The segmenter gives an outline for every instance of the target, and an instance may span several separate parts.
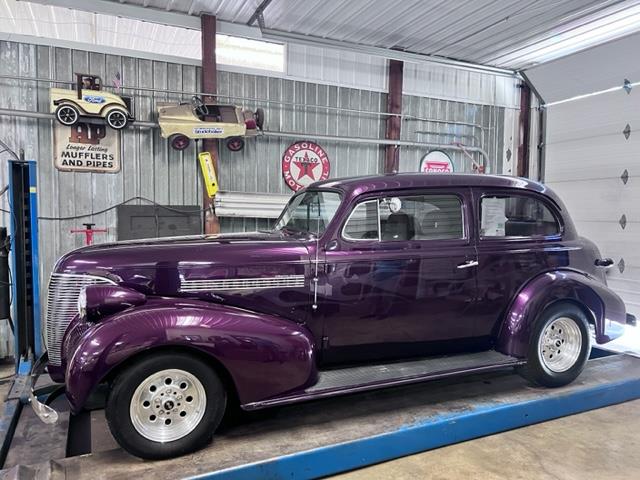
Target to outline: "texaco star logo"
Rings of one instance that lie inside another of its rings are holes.
[[[297,191],[305,187],[314,182],[327,179],[330,173],[330,163],[326,153],[320,146],[313,142],[307,141],[303,141],[294,143],[288,147],[284,153],[282,160],[282,169],[283,177],[286,183],[292,190]]]

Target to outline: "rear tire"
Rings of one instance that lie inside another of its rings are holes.
[[[128,120],[127,112],[122,109],[118,108],[112,108],[107,114],[105,118],[107,123],[112,129],[117,130],[121,130],[127,127]]]
[[[533,326],[530,338],[527,359],[527,364],[519,369],[520,374],[537,385],[552,387],[559,387],[570,383],[577,378],[582,371],[589,357],[591,347],[588,321],[584,312],[577,306],[571,303],[559,303],[548,308],[539,316]]]
[[[237,152],[243,150],[245,143],[244,139],[242,137],[234,136],[233,137],[229,137],[226,141],[226,145],[229,150],[233,152]]]
[[[224,414],[227,397],[223,384],[213,369],[200,359],[184,353],[151,355],[135,363],[118,375],[113,383],[106,407],[106,416],[111,433],[122,448],[133,455],[146,459],[161,459],[179,456],[199,449],[210,441]]]

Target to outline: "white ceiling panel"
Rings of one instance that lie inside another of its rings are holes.
[[[264,7],[263,24],[265,29],[306,36],[310,39],[325,39],[363,46],[391,49],[510,69],[520,69],[548,61],[633,32],[640,31],[640,0],[470,0],[466,1],[434,0],[406,0],[399,2],[384,0],[273,0]],[[107,3],[117,16],[123,5],[141,7],[150,12],[172,12],[189,16],[208,14],[216,15],[219,20],[246,26],[263,1],[258,0],[72,0],[33,0],[50,5],[63,5],[82,10],[99,11]],[[16,0],[0,0],[10,4]]]

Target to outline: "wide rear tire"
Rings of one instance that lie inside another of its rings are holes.
[[[106,404],[106,417],[112,434],[121,447],[133,455],[146,459],[160,459],[174,457],[195,451],[208,443],[219,424],[225,411],[227,395],[222,383],[213,369],[199,358],[183,353],[172,353],[148,356],[133,364],[118,375],[114,381]]]
[[[562,302],[547,308],[538,318],[534,324],[530,338],[526,365],[518,370],[520,374],[537,385],[552,387],[559,387],[570,383],[576,379],[582,371],[590,355],[591,346],[588,320],[583,310],[574,304]]]
[[[105,117],[106,122],[108,126],[115,130],[121,130],[127,127],[129,120],[128,116],[126,111],[120,108],[112,108]]]

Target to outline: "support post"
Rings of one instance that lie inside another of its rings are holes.
[[[402,112],[403,69],[403,62],[396,60],[390,60],[388,72],[388,93],[387,112],[398,114],[397,116],[388,116],[386,123],[386,139],[393,140],[400,140],[401,124],[402,120],[400,116]],[[384,169],[384,173],[394,173],[398,171],[399,167],[399,146],[395,145],[387,145],[386,150]]]
[[[530,137],[530,125],[531,103],[531,88],[525,83],[520,84],[520,101],[519,124],[519,135],[517,172],[517,176],[522,177],[528,177],[529,173],[529,165],[530,153],[529,149]]]
[[[201,87],[203,92],[213,94],[217,93],[217,75],[216,52],[216,16],[203,14],[201,18],[202,71],[201,72]],[[207,234],[219,233],[220,229],[219,221],[215,213],[213,205],[213,200],[208,196],[206,188],[202,188],[203,195],[202,199],[203,207],[207,209],[204,215],[204,233]],[[218,178],[220,178],[218,166],[218,148],[217,140],[213,139],[204,139],[202,142],[202,151],[210,152]],[[215,95],[206,95],[204,99],[205,103],[212,103],[215,99]]]

